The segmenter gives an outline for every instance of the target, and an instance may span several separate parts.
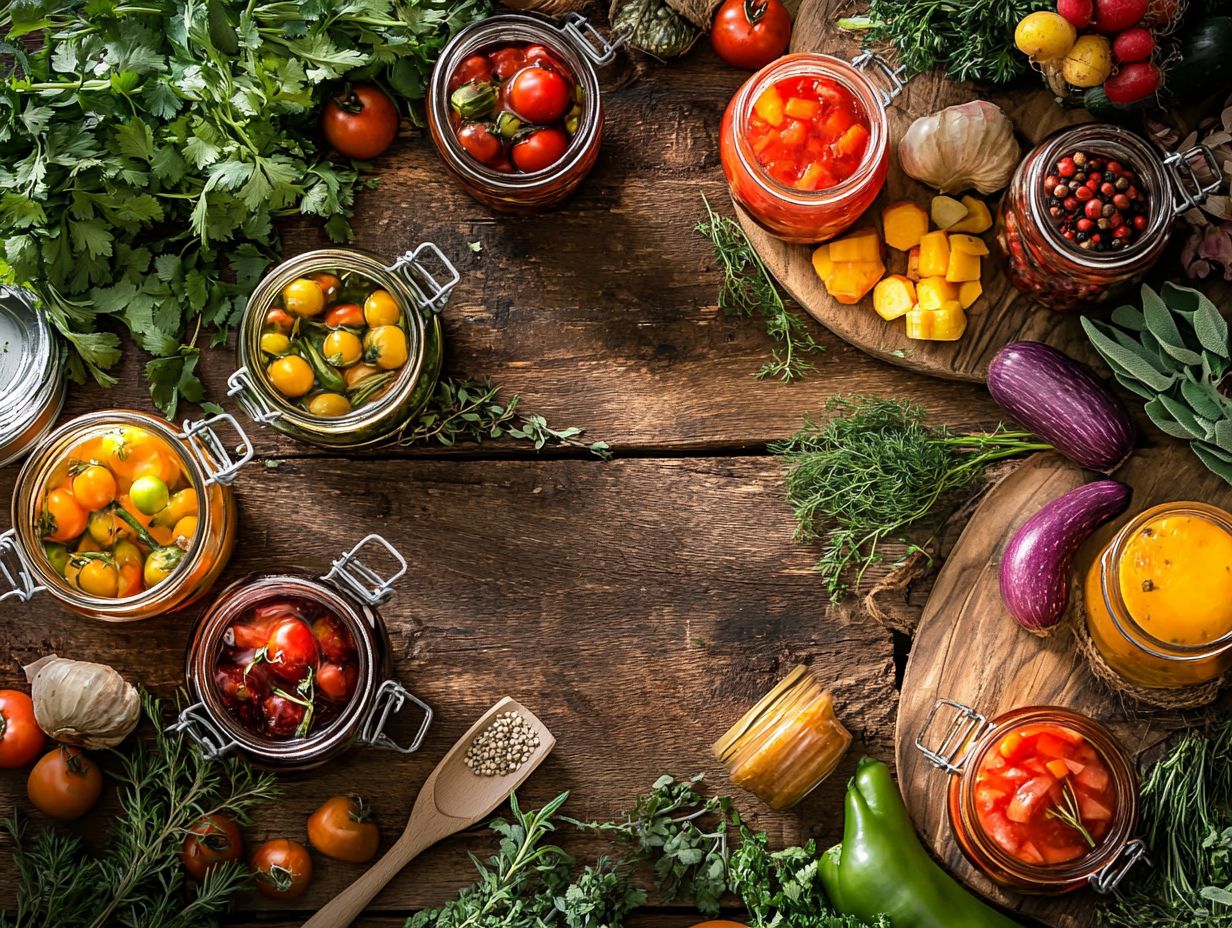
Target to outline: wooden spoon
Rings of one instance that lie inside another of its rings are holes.
[[[488,710],[462,737],[435,768],[420,791],[403,834],[386,853],[362,876],[305,922],[302,928],[346,928],[357,918],[372,899],[415,857],[442,839],[471,826],[488,816],[510,796],[546,758],[555,746],[555,738],[539,719],[516,700],[506,696]],[[476,736],[499,715],[510,711],[516,711],[539,738],[539,746],[534,748],[528,761],[514,772],[499,776],[482,776],[465,765],[466,751]]]

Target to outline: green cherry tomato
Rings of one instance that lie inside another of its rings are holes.
[[[43,546],[48,561],[60,576],[64,576],[65,570],[69,557],[69,552],[66,546],[59,543],[49,542],[45,542]]]
[[[166,579],[178,566],[183,559],[185,552],[181,548],[174,546],[164,546],[153,550],[146,559],[143,572],[143,578],[147,588],[152,587]]]
[[[170,494],[166,483],[159,477],[147,475],[139,478],[132,483],[129,494],[134,505],[142,514],[151,516],[159,512],[168,504]]]

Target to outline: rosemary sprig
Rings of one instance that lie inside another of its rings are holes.
[[[695,230],[710,240],[723,277],[717,301],[718,308],[728,315],[745,317],[762,316],[768,336],[781,344],[772,351],[772,360],[757,371],[757,378],[775,377],[788,384],[816,367],[802,356],[807,353],[824,351],[824,346],[814,340],[804,319],[788,310],[774,282],[760,257],[737,222],[730,218],[716,214],[704,196],[707,217],[696,224]]]
[[[1045,811],[1045,817],[1060,821],[1079,833],[1089,848],[1093,849],[1096,845],[1094,838],[1083,823],[1076,793],[1068,778],[1062,782],[1062,796],[1059,802]]]

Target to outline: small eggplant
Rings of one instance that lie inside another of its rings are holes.
[[[1135,430],[1125,406],[1106,388],[1089,368],[1056,349],[1038,342],[1023,341],[1009,344],[1000,350],[990,364],[987,385],[995,401],[1035,434],[1052,444],[1060,453],[1081,466],[1103,472],[1113,471],[1132,452]]]
[[[1000,590],[1006,608],[1022,627],[1035,634],[1046,634],[1060,621],[1068,606],[1070,570],[1074,556],[1083,541],[1098,527],[1123,512],[1130,502],[1131,488],[1116,481],[1104,479],[1083,485],[1046,504],[1021,526],[1005,549],[1000,565]]]

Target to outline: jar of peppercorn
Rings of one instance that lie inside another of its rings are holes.
[[[314,768],[356,745],[372,745],[410,754],[419,748],[431,722],[432,710],[391,676],[390,643],[386,627],[375,607],[389,600],[393,585],[408,571],[405,559],[386,539],[373,533],[331,563],[330,570],[318,578],[297,568],[246,577],[228,586],[198,622],[188,645],[186,677],[191,703],[172,726],[198,744],[208,758],[236,752],[267,768],[286,771]],[[415,733],[407,746],[400,745],[385,731],[397,713],[407,706],[416,706]],[[394,569],[387,577],[360,558],[366,548],[369,562],[375,553]]]
[[[433,141],[451,176],[475,199],[497,210],[527,214],[555,205],[575,190],[596,163],[605,121],[596,69],[614,61],[617,46],[604,39],[579,13],[570,14],[561,25],[545,17],[521,12],[499,14],[475,23],[460,32],[443,50],[434,68],[427,94],[427,118]]]
[[[1062,130],[1044,140],[1020,162],[1002,201],[997,222],[997,238],[1008,277],[1017,288],[1053,310],[1068,310],[1114,298],[1138,282],[1160,257],[1166,245],[1174,219],[1206,198],[1218,186],[1220,173],[1210,150],[1203,145],[1162,158],[1138,135],[1117,125],[1095,123]]]

